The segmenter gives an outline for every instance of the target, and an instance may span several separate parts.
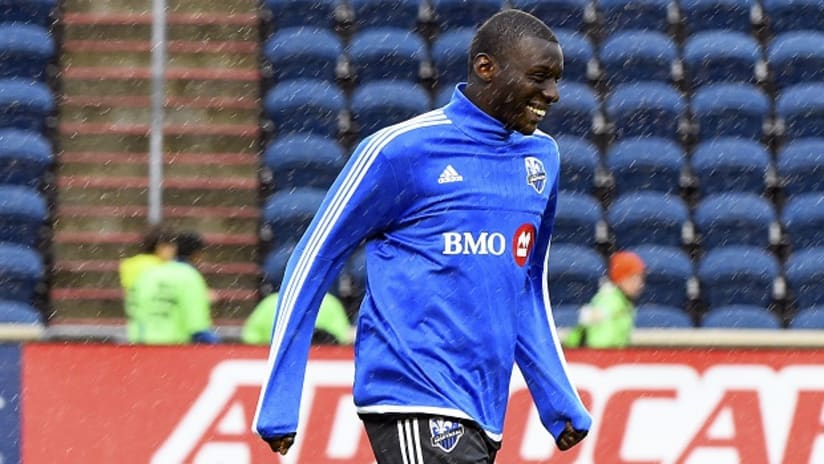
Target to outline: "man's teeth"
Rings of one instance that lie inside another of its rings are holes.
[[[532,105],[528,105],[527,108],[532,112],[539,117],[543,118],[546,114],[546,109],[542,109],[538,107]]]

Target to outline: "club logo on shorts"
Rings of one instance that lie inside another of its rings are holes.
[[[524,161],[525,161],[527,183],[533,187],[539,194],[543,192],[546,182],[547,175],[542,161],[535,157],[526,157]]]
[[[461,436],[464,434],[464,426],[458,422],[441,418],[434,418],[429,420],[429,424],[431,433],[431,446],[436,446],[448,453],[455,449]]]

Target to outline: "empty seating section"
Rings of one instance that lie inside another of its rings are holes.
[[[824,276],[824,40],[824,9],[817,0],[263,0],[270,28],[262,50],[267,72],[263,115],[272,122],[262,161],[266,196],[263,232],[267,281],[276,286],[291,250],[356,143],[382,127],[448,103],[457,83],[467,80],[469,47],[476,27],[493,13],[510,6],[532,12],[552,26],[565,55],[565,69],[558,101],[538,127],[557,141],[561,159],[560,188],[550,263],[550,291],[557,324],[565,328],[576,324],[579,307],[595,293],[609,253],[624,249],[636,250],[647,263],[647,285],[639,300],[638,327],[780,328],[824,328]],[[12,163],[19,168],[3,182],[34,187],[51,159],[43,140],[33,140],[50,108],[44,99],[30,98],[29,119],[17,117],[0,88],[0,118],[15,129],[0,133],[0,139],[18,140],[0,149],[0,166]],[[340,286],[365,288],[363,250],[343,269]],[[15,92],[39,93],[36,84],[2,80]],[[0,58],[12,63],[13,53]]]

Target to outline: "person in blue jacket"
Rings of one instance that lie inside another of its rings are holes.
[[[376,132],[361,142],[332,186],[289,261],[282,284],[271,341],[268,367],[252,428],[276,452],[285,454],[293,443],[298,423],[298,412],[313,327],[322,298],[349,254],[366,241],[367,289],[358,317],[355,356],[354,402],[365,428],[378,463],[492,463],[500,446],[513,366],[517,364],[533,397],[542,422],[562,451],[584,439],[593,422],[570,380],[552,317],[547,287],[547,263],[558,192],[559,158],[557,142],[536,128],[554,102],[559,100],[558,82],[563,74],[563,52],[552,30],[534,16],[518,10],[505,10],[491,17],[477,30],[470,47],[468,83],[458,84],[448,105]]]

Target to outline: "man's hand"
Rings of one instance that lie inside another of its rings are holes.
[[[295,434],[285,436],[273,438],[266,440],[272,450],[276,453],[280,453],[281,455],[285,455],[294,442]]]
[[[572,426],[571,422],[567,421],[565,429],[556,440],[556,444],[561,451],[565,451],[571,448],[581,441],[587,435],[588,431],[584,430],[577,430]]]

